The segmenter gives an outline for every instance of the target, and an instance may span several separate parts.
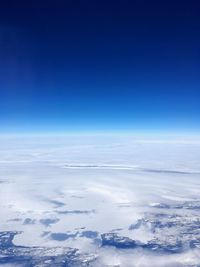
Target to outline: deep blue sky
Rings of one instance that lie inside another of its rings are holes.
[[[0,14],[0,131],[36,131],[107,130],[176,131],[174,130],[195,131],[200,131],[200,4],[196,1],[148,1],[141,0],[89,1],[46,0],[12,1],[7,0],[1,1]]]

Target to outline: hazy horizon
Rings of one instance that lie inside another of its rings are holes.
[[[150,0],[76,0],[7,0],[0,3],[0,266],[11,267],[194,267],[200,267],[200,60],[200,2],[193,0]]]

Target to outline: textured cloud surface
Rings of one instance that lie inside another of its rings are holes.
[[[200,142],[196,139],[142,139],[129,136],[85,136],[79,137],[61,136],[21,137],[0,137],[0,149],[0,263],[9,266],[67,266],[133,266],[137,267],[154,266],[172,267],[187,266],[200,266],[200,167],[199,163],[200,155]]]

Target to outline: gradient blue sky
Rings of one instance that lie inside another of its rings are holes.
[[[45,0],[37,1],[8,1],[1,1],[0,16],[0,132],[11,131],[99,131],[125,131],[129,130],[140,131],[183,131],[200,132],[200,15],[200,4],[196,1],[117,1],[60,1]]]

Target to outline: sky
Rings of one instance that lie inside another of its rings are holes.
[[[1,1],[0,16],[0,132],[31,131],[121,131],[167,131],[200,132],[200,74],[200,4],[196,1],[170,1],[152,1],[138,0],[126,1],[111,0],[91,1],[42,0],[16,1],[7,0]]]

